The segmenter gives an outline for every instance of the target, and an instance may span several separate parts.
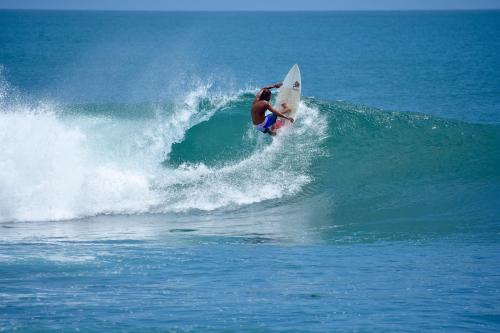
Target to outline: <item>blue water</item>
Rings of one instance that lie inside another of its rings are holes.
[[[0,331],[40,332],[45,331],[315,332],[336,331],[410,331],[495,332],[500,330],[500,82],[500,11],[458,12],[196,13],[0,11]],[[248,111],[258,87],[281,80],[293,63],[299,63],[303,78],[303,99],[294,126],[273,139],[252,130]]]

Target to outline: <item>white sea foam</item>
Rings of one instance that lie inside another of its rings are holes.
[[[99,145],[89,145],[89,134],[80,128],[77,121],[67,123],[60,119],[57,106],[42,103],[34,105],[19,102],[19,98],[12,98],[4,91],[0,105],[0,173],[0,221],[9,221],[24,220],[28,221],[69,219],[84,216],[107,213],[136,213],[145,212],[150,205],[157,204],[155,192],[149,189],[149,175],[142,170],[125,167],[119,163],[111,163],[100,158],[101,154],[91,148]]]
[[[141,122],[119,119],[95,119],[90,122],[84,116],[60,117],[57,107],[49,104],[27,105],[17,102],[9,103],[4,92],[0,105],[0,221],[69,219],[100,214],[135,214],[140,213],[197,210],[211,210],[229,206],[249,204],[297,193],[310,179],[308,168],[313,158],[318,152],[318,142],[326,132],[326,121],[316,109],[301,104],[296,124],[273,139],[271,144],[266,143],[263,135],[249,131],[244,135],[256,137],[263,143],[251,156],[242,160],[230,162],[217,167],[208,167],[202,164],[166,168],[160,164],[170,152],[173,144],[182,141],[190,128],[201,122],[208,120],[227,103],[239,97],[241,93],[230,95],[211,94],[209,85],[201,85],[191,91],[168,113],[158,112],[156,118]],[[210,107],[199,107],[201,100],[209,100]]]
[[[112,212],[142,212],[147,205],[155,203],[155,196],[148,186],[149,181],[145,175],[135,170],[127,170],[117,166],[101,164],[93,159],[92,152],[87,149],[86,135],[76,127],[69,126],[61,122],[54,113],[24,110],[16,110],[16,112],[0,113],[0,144],[3,148],[0,152],[0,221],[17,220],[67,219],[81,216]]]

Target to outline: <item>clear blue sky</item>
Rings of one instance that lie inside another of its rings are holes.
[[[500,9],[500,0],[247,0],[180,0],[176,1],[170,0],[0,0],[0,9],[86,9],[109,10],[406,10],[461,9]]]

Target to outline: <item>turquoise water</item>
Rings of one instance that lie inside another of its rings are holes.
[[[500,12],[190,13],[0,11],[0,330],[30,332],[50,331],[311,332],[340,331],[459,331],[495,332],[500,329],[499,219],[500,207],[500,46]],[[281,79],[294,62],[301,66],[304,97],[293,127],[273,139],[252,130],[248,110],[258,87]]]

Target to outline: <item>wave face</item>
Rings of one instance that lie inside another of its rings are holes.
[[[254,131],[249,120],[249,107],[253,98],[252,93],[217,94],[208,83],[191,90],[172,103],[123,105],[116,104],[59,106],[48,103],[23,103],[4,87],[0,108],[0,221],[28,221],[70,219],[101,214],[130,214],[232,210],[253,204],[271,202],[284,206],[298,204],[312,211],[321,211],[338,221],[348,221],[415,217],[433,213],[446,214],[453,208],[459,214],[481,211],[474,216],[491,216],[497,213],[496,202],[500,179],[500,131],[498,125],[471,124],[416,114],[383,111],[342,102],[327,102],[312,98],[305,99],[300,107],[295,125],[274,139]]]

